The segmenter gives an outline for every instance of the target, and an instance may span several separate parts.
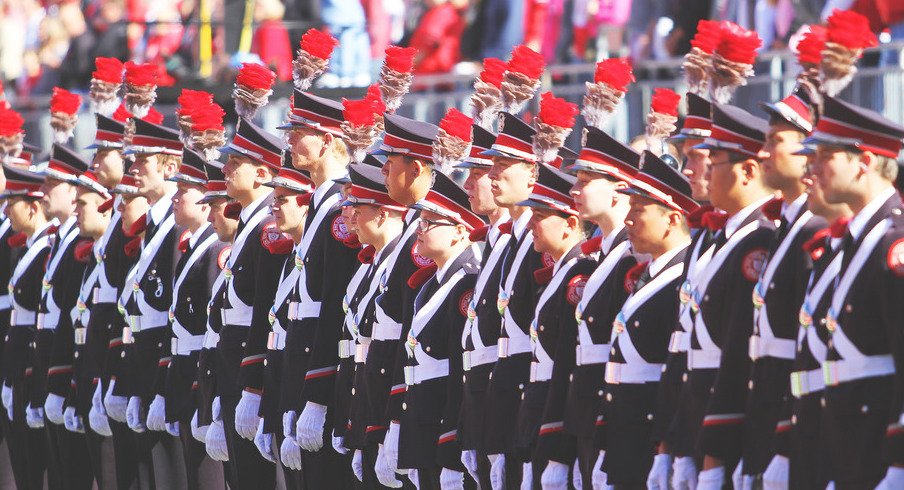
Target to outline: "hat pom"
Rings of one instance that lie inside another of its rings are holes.
[[[125,69],[125,104],[127,109],[138,118],[142,118],[147,114],[157,97],[156,90],[158,82],[158,75],[159,71],[157,66],[153,64],[137,64],[133,62],[128,62],[124,65]]]
[[[206,92],[187,89],[183,89],[177,100],[178,106],[176,110],[177,119],[177,123],[180,133],[180,138],[185,145],[189,146],[189,140],[192,130],[192,114],[196,109],[213,102],[213,95]]]
[[[54,141],[60,144],[64,144],[73,136],[75,127],[78,120],[78,111],[81,105],[81,97],[66,90],[59,87],[54,87],[52,93],[50,104],[50,109],[51,117],[50,124],[53,131]]]
[[[384,133],[384,114],[387,110],[385,102],[383,100],[381,91],[378,84],[371,84],[367,90],[364,99],[370,102],[373,110],[375,121],[375,130],[377,135]]]
[[[806,86],[811,96],[816,100],[821,89],[822,83],[819,68],[822,58],[822,53],[825,47],[827,36],[827,29],[819,25],[811,25],[805,27],[806,31],[798,38],[795,45],[793,37],[792,40],[792,49],[796,52],[798,62],[802,68],[797,77],[798,82]]]
[[[724,22],[722,30],[722,36],[712,58],[712,63],[709,68],[710,90],[712,99],[719,103],[725,104],[729,102],[737,88],[746,84],[749,77],[753,75],[753,63],[756,58],[757,51],[763,43],[755,31],[745,29],[731,22]]]
[[[474,86],[474,92],[469,99],[474,110],[474,118],[476,123],[483,128],[492,132],[495,122],[502,107],[502,94],[500,88],[506,68],[506,63],[498,58],[485,58],[483,62],[483,70],[475,81]]]
[[[556,159],[559,149],[564,145],[565,141],[572,131],[578,111],[577,105],[569,102],[564,99],[555,97],[551,92],[546,92],[541,95],[540,110],[534,121],[536,133],[533,137],[532,145],[534,153],[540,163],[551,163]]]
[[[685,80],[689,91],[703,97],[708,97],[709,69],[712,64],[712,56],[721,39],[722,33],[722,28],[719,22],[706,19],[698,21],[697,31],[691,42],[691,49],[686,55],[682,66],[684,71]]]
[[[243,63],[237,76],[233,92],[233,98],[235,102],[235,108],[240,117],[252,119],[260,108],[266,105],[272,92],[272,87],[276,77],[275,73],[265,66],[254,63]]]
[[[826,42],[821,53],[820,74],[823,89],[827,95],[834,96],[841,92],[852,80],[857,71],[856,64],[865,48],[878,45],[877,39],[870,29],[868,19],[862,15],[852,11],[843,11],[835,9],[827,20]]]
[[[509,61],[500,86],[502,94],[503,110],[513,114],[521,112],[528,101],[533,98],[540,85],[540,78],[545,67],[543,56],[524,45],[515,46]]]
[[[24,138],[24,133],[23,128],[24,121],[20,114],[4,105],[0,105],[0,162],[7,163],[12,159],[16,158],[20,155]]]
[[[119,122],[125,123],[134,116],[128,111],[129,110],[125,107],[124,103],[120,103],[120,104],[112,115],[113,119]]]
[[[402,97],[409,92],[413,77],[412,73],[414,58],[417,52],[416,48],[404,48],[396,46],[389,46],[385,52],[385,58],[379,79],[379,85],[387,110],[394,113],[400,105]]]
[[[582,114],[588,125],[601,130],[627,92],[627,85],[635,81],[632,68],[628,60],[623,58],[612,58],[597,62],[594,83],[586,82],[587,91],[583,99]]]
[[[98,57],[95,61],[96,68],[92,75],[89,91],[89,97],[93,112],[106,116],[110,116],[120,104],[118,93],[122,84],[123,70],[123,63],[119,60],[115,58]]]
[[[376,116],[373,102],[365,98],[361,100],[355,100],[343,99],[343,121],[340,126],[343,132],[343,138],[355,163],[359,163],[363,161],[369,148],[374,144],[377,134],[375,127],[376,123]]]
[[[223,120],[226,112],[218,104],[211,102],[195,109],[191,115],[191,129],[189,141],[189,147],[203,154],[207,161],[217,160],[220,156],[220,149],[226,144],[225,131]]]
[[[678,120],[678,105],[681,97],[672,90],[665,88],[656,88],[652,96],[651,109],[647,116],[647,122],[645,134],[645,138],[648,150],[658,156],[662,156],[665,152],[665,141],[677,128],[676,124]]]
[[[308,90],[315,79],[327,69],[330,57],[335,47],[339,45],[339,41],[326,32],[313,28],[307,31],[302,37],[299,48],[293,61],[293,79],[295,88],[300,91]]]
[[[467,116],[455,108],[451,108],[440,122],[436,139],[433,145],[432,157],[437,169],[442,173],[448,175],[451,171],[454,164],[461,161],[468,153],[472,138],[472,131],[473,119]]]

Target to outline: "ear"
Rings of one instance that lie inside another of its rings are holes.
[[[324,156],[332,147],[333,140],[334,136],[330,133],[324,132],[323,135],[323,144],[320,150],[320,157]]]
[[[419,159],[411,159],[411,163],[410,167],[412,172],[412,177],[415,178],[419,177],[425,174],[429,174],[432,170],[423,160]]]
[[[181,163],[181,159],[176,157],[165,157],[163,171],[165,178],[169,178],[176,174]]]
[[[864,151],[859,154],[859,166],[861,167],[861,171],[865,173],[869,171],[875,171],[878,160],[875,154],[870,151]]]
[[[569,229],[577,231],[581,229],[581,220],[576,216],[570,215],[566,218],[566,222]]]
[[[670,209],[668,213],[669,215],[669,226],[674,228],[675,227],[680,227],[684,217],[682,213],[674,210]]]
[[[752,159],[748,159],[742,162],[740,166],[742,174],[745,177],[746,181],[752,181],[758,179],[760,175],[760,169],[759,164],[756,160]]]
[[[536,184],[538,176],[539,170],[538,164],[531,164],[527,163],[523,165],[529,166],[531,174],[528,180],[528,187],[532,187]]]
[[[261,184],[271,181],[271,175],[269,169],[265,165],[261,164],[257,164],[254,168],[255,168],[255,181],[260,184]]]

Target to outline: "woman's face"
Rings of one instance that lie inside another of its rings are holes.
[[[464,226],[436,213],[425,211],[421,215],[420,223],[417,233],[417,253],[433,260],[443,257],[448,250],[461,239],[466,232]]]

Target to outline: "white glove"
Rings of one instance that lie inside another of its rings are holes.
[[[75,407],[70,406],[65,409],[64,414],[64,425],[67,430],[71,432],[78,433],[84,433],[84,428],[83,421],[81,416],[76,415]]]
[[[13,421],[13,393],[12,388],[5,383],[4,382],[0,391],[0,398],[2,398],[2,403],[7,412],[8,420]]]
[[[892,466],[890,466],[887,471],[886,475],[876,488],[876,490],[891,490],[904,488],[904,468]],[[765,489],[771,488],[764,484]],[[787,484],[786,486],[781,488],[787,488]],[[778,486],[773,488],[779,488]]]
[[[285,437],[282,442],[280,449],[280,459],[283,465],[287,468],[298,471],[302,469],[301,449],[297,444],[294,438]]]
[[[394,469],[390,467],[386,461],[385,448],[384,444],[379,444],[377,457],[374,470],[379,482],[383,485],[392,488],[402,488],[402,482],[397,479]]]
[[[789,486],[789,461],[787,457],[779,455],[775,455],[763,474],[763,484],[764,490],[787,490]]]
[[[440,476],[441,490],[464,490],[464,473],[446,468],[442,468]]]
[[[296,441],[301,448],[311,452],[319,451],[323,445],[323,434],[324,426],[326,421],[327,407],[323,405],[312,402],[307,402],[302,412],[298,417],[296,428]]]
[[[258,450],[264,459],[268,460],[272,463],[276,463],[276,459],[272,451],[272,433],[264,433],[264,420],[260,419],[253,441]]]
[[[391,470],[398,472],[398,451],[400,424],[397,422],[390,422],[389,427],[385,436],[383,445],[385,462]]]
[[[528,462],[523,464],[522,471],[521,490],[531,490],[533,486],[532,478],[533,476],[532,463]]]
[[[725,475],[725,470],[724,466],[720,466],[699,472],[697,490],[720,490],[723,486]]]
[[[92,396],[92,404],[89,413],[89,425],[94,432],[102,436],[107,437],[112,436],[112,432],[109,424],[109,420],[103,402],[103,392],[102,385],[99,381]]]
[[[676,457],[673,464],[672,487],[675,490],[694,490],[697,486],[697,471],[695,462],[692,457]]]
[[[149,407],[147,416],[146,425],[149,430],[156,431],[162,431],[166,430],[165,413],[165,401],[164,397],[160,395],[156,395]]]
[[[242,437],[250,441],[253,441],[260,418],[258,414],[260,405],[261,396],[257,394],[246,391],[242,391],[241,397],[235,409],[235,428],[237,433]]]
[[[207,430],[205,438],[205,444],[207,453],[213,460],[223,462],[229,461],[229,457],[224,428],[222,420],[214,420]]]
[[[647,486],[649,490],[669,490],[669,480],[672,463],[672,456],[666,453],[661,453],[654,456],[653,464],[649,473],[647,481]]]
[[[42,407],[32,408],[30,402],[26,408],[26,422],[29,428],[35,429],[39,429],[44,427],[44,411]]]
[[[502,490],[505,486],[505,456],[501,454],[489,455],[488,457],[491,463],[490,474],[491,490]]]
[[[463,465],[474,481],[479,482],[479,478],[477,473],[478,463],[478,458],[476,450],[464,450],[461,454],[461,461]]]
[[[127,409],[129,401],[127,397],[119,396],[113,394],[116,381],[115,380],[111,380],[104,398],[105,413],[114,420],[121,423],[127,423]]]
[[[603,490],[609,488],[607,473],[602,470],[602,464],[605,458],[605,451],[601,450],[597,459],[594,464],[591,474],[593,490]]]
[[[52,393],[48,393],[44,405],[44,411],[48,420],[52,423],[58,425],[63,424],[63,406],[65,401],[63,397]]]
[[[572,471],[572,483],[575,489],[583,489],[583,483],[581,471],[580,466],[580,460],[576,459],[573,466]]]
[[[358,481],[363,483],[363,455],[361,450],[355,450],[353,456],[351,464],[354,476],[358,479]]]
[[[212,421],[222,421],[221,410],[221,406],[220,397],[218,396],[213,399],[211,407],[212,413]]]
[[[178,420],[174,422],[166,422],[165,425],[166,432],[172,436],[178,438],[180,435],[180,424]]]
[[[141,398],[134,396],[129,398],[126,413],[126,422],[129,428],[135,432],[142,433],[146,430],[146,426],[142,420]]]
[[[407,476],[415,488],[417,490],[419,490],[419,473],[417,469],[409,469],[407,472]]]
[[[332,442],[332,446],[335,451],[340,454],[344,455],[348,453],[348,448],[344,447],[344,437],[335,435],[335,430],[334,430],[331,438]]]
[[[754,485],[755,476],[743,474],[743,457],[736,466],[734,471],[732,474],[732,482],[735,490],[752,490]]]
[[[567,490],[568,486],[568,477],[569,465],[550,460],[543,472],[541,478],[541,485],[544,490]]]
[[[192,437],[199,442],[204,443],[206,438],[206,433],[209,427],[209,426],[198,427],[198,411],[196,410],[193,416],[190,424],[191,428]]]

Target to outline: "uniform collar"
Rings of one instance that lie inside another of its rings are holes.
[[[336,175],[335,177],[329,178],[322,184],[315,189],[312,197],[311,202],[312,208],[317,208],[324,198],[334,186],[333,179],[342,177],[342,175]]]
[[[790,203],[784,202],[782,205],[782,216],[786,222],[791,223],[799,216],[802,209],[806,204],[808,195],[803,192],[800,196]]]
[[[516,239],[520,239],[523,235],[532,216],[532,212],[530,209],[526,209],[518,218],[514,220],[512,227],[512,234]]]
[[[195,232],[190,235],[188,242],[189,248],[194,249],[197,243],[205,233],[210,226],[210,223],[206,222]]]
[[[35,231],[26,241],[26,247],[29,248],[33,245],[36,240],[42,236],[49,227],[54,226],[58,226],[59,222],[55,217],[53,219],[47,222],[42,226],[35,230]]]
[[[72,231],[76,224],[76,220],[75,216],[69,216],[63,224],[59,228],[59,236],[64,237],[68,235]]]
[[[607,255],[612,249],[614,245],[616,240],[620,234],[620,232],[624,229],[624,225],[622,224],[613,229],[611,233],[604,237],[601,243],[601,247],[600,249],[603,255]]]
[[[895,194],[896,190],[893,186],[881,192],[850,220],[848,227],[849,232],[855,240],[859,238],[867,224],[876,212],[882,207],[885,202]]]
[[[177,192],[173,191],[168,192],[160,199],[151,206],[147,214],[149,219],[153,224],[158,225],[165,219],[172,204],[172,198]]]
[[[270,197],[272,192],[268,188],[268,191],[259,197],[254,201],[250,204],[242,209],[240,213],[240,222],[247,223],[264,201]]]
[[[500,229],[499,229],[501,225],[511,220],[511,216],[507,213],[504,215],[494,223],[492,223],[489,230],[487,234],[487,243],[494,246],[496,242],[501,235]]]
[[[734,232],[738,230],[751,214],[759,209],[767,202],[773,198],[773,195],[768,195],[747,206],[727,220],[724,228],[725,236],[730,237]]]
[[[691,240],[689,238],[686,242],[668,251],[659,257],[650,262],[649,269],[650,277],[654,277],[666,267],[676,255],[687,248],[691,244]]]

